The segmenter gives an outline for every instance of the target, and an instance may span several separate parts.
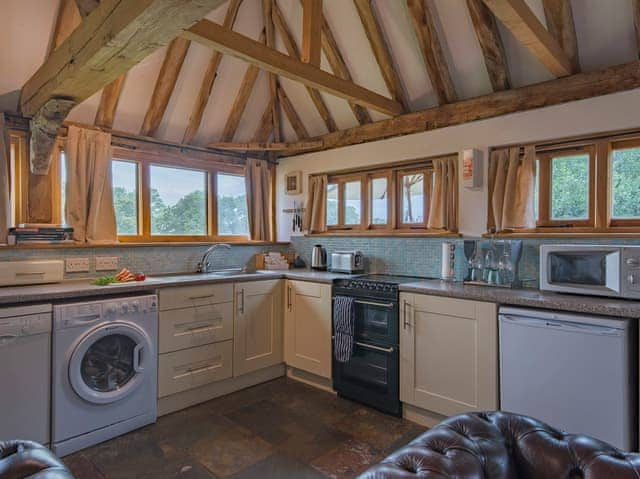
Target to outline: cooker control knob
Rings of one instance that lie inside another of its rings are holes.
[[[627,265],[632,266],[640,266],[640,258],[632,257],[631,258],[627,258],[626,263]]]

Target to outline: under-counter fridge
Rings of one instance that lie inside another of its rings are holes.
[[[500,387],[501,409],[534,417],[566,432],[587,434],[627,451],[636,450],[638,433],[638,389],[637,328],[632,320],[530,309],[502,307],[499,314],[500,358]]]

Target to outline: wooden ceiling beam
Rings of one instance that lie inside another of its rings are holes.
[[[228,142],[232,141],[239,125],[241,119],[254,88],[260,69],[255,65],[250,64],[246,70],[242,81],[231,110],[227,119],[221,138],[221,142]],[[261,43],[265,41],[265,30],[262,31],[260,38]]]
[[[99,6],[100,0],[74,0],[77,6],[80,15],[84,18],[90,14],[94,10]]]
[[[511,83],[507,60],[502,40],[497,25],[495,17],[482,0],[467,0],[468,9],[483,55],[486,68],[493,90],[494,91],[501,91],[511,88]]]
[[[273,99],[271,99],[266,106],[258,126],[252,140],[254,142],[267,142],[273,131]]]
[[[398,136],[423,132],[524,111],[640,88],[640,60],[593,72],[577,74],[515,89],[507,90],[399,116],[395,118],[380,121],[312,138],[309,140],[323,140],[323,146],[316,151],[331,149]]]
[[[438,36],[433,19],[435,13],[430,3],[425,3],[425,0],[407,0],[407,4],[413,25],[424,61],[427,73],[439,104],[443,104],[456,101],[457,97],[455,89]]]
[[[53,35],[51,39],[47,55],[47,59],[59,46],[80,24],[82,20],[82,17],[75,0],[60,0]]]
[[[302,50],[301,61],[308,63],[320,68],[321,56],[321,49],[322,9],[322,0],[302,0],[303,8],[303,23],[302,46]]]
[[[278,91],[278,97],[281,105],[285,113],[299,140],[303,140],[309,137],[308,132],[301,119],[287,95],[282,86],[279,86]]]
[[[199,131],[206,107],[207,107],[220,64],[223,56],[220,52],[214,51],[211,56],[208,64],[202,79],[201,85],[196,98],[183,137],[183,143],[191,143]],[[229,2],[223,23],[224,28],[232,29],[237,17],[238,12],[243,0],[229,0]]]
[[[296,58],[300,58],[300,54],[294,38],[278,5],[274,2],[272,11],[274,24],[279,32],[289,56]],[[319,114],[323,120],[329,132],[337,131],[338,128],[332,115],[325,103],[319,91],[306,85],[307,91]]]
[[[266,70],[338,96],[393,116],[402,112],[402,105],[395,101],[324,71],[312,65],[301,62],[272,48],[268,47],[245,36],[229,30],[208,20],[202,20],[182,33],[185,38],[198,42],[215,50],[234,56]]]
[[[281,125],[280,107],[277,92],[279,81],[277,75],[272,72],[268,73],[272,113],[273,135],[275,141],[280,141],[282,136]],[[275,41],[275,32],[273,14],[273,9],[276,4],[275,0],[262,0],[263,17],[265,26],[266,40],[267,47],[274,49],[276,48]]]
[[[373,7],[371,0],[353,0],[359,15],[366,34],[386,85],[390,93],[392,98],[401,103],[404,111],[409,111],[408,101],[389,48],[383,33],[382,28]]]
[[[347,81],[353,82],[352,77],[333,34],[330,26],[327,21],[324,15],[322,17],[322,48],[334,74]],[[350,101],[349,104],[358,122],[362,125],[372,121],[370,114],[365,108],[355,103]]]
[[[124,85],[126,78],[126,74],[124,74],[103,88],[99,105],[95,117],[94,124],[101,127],[112,128],[116,111]]]
[[[91,12],[23,85],[20,100],[20,110],[25,116],[46,119],[47,127],[39,130],[39,134],[31,136],[31,151],[38,152],[39,158],[31,158],[38,166],[32,170],[47,173],[53,141],[45,131],[52,131],[63,122],[74,104],[80,103],[119,77],[158,48],[168,43],[216,7],[226,0],[202,0],[191,2],[174,0],[102,0],[97,8]]]
[[[167,107],[174,90],[191,42],[186,39],[178,37],[171,42],[168,47],[160,70],[155,85],[143,122],[140,133],[143,136],[154,136],[164,116]]]
[[[551,34],[558,42],[568,57],[572,67],[572,72],[576,73],[580,71],[580,66],[576,33],[572,9],[570,0],[543,0],[543,6],[548,29]]]
[[[527,48],[547,69],[557,77],[569,76],[573,73],[571,61],[559,43],[538,19],[524,0],[483,0],[496,17],[507,27],[523,46]]]
[[[269,143],[267,142],[223,142],[211,143],[210,147],[222,150],[237,151],[291,151],[299,151],[317,148],[322,146],[322,141],[299,141],[294,143],[276,142]]]

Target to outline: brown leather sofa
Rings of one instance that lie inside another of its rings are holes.
[[[43,446],[37,443],[29,441],[6,441],[0,443],[0,479],[25,479],[29,478],[38,479],[75,479],[69,471],[60,460],[53,453]]]
[[[415,478],[448,479],[640,479],[640,454],[625,453],[603,442],[584,435],[563,433],[535,419],[503,412],[465,414],[445,420],[361,475],[358,479],[408,479]]]

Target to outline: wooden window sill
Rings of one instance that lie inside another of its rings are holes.
[[[566,231],[526,231],[514,232],[492,233],[486,233],[481,236],[485,238],[529,238],[533,239],[538,238],[638,238],[640,235],[640,230],[632,231],[614,231],[610,230],[600,231]]]
[[[393,231],[367,230],[335,230],[322,233],[317,233],[305,234],[305,237],[360,237],[462,237],[460,233],[444,231],[427,231],[397,230]]]
[[[291,244],[287,242],[250,241],[246,240],[242,241],[210,240],[202,241],[164,241],[142,242],[120,242],[113,244],[37,244],[31,245],[27,244],[11,245],[0,245],[0,250],[17,249],[17,250],[24,249],[28,250],[35,249],[56,249],[99,248],[119,248],[142,247],[159,247],[176,246],[181,247],[210,245],[216,243],[228,243],[232,245],[243,246],[285,246]]]

